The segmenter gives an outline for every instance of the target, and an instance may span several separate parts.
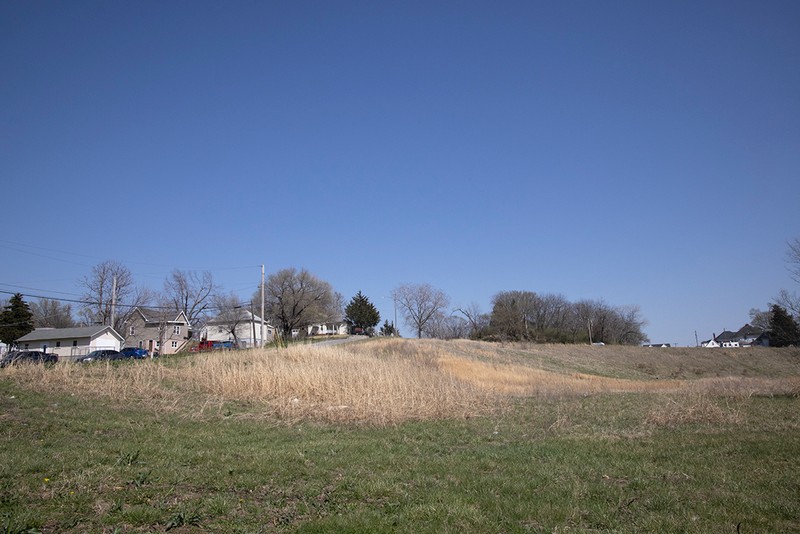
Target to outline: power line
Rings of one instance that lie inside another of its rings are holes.
[[[74,303],[92,306],[97,306],[110,305],[107,303],[96,301],[53,297],[15,292],[14,291],[0,290],[0,293],[5,294],[14,295],[18,294],[23,297],[45,299],[62,302]],[[115,307],[131,309],[140,308],[154,310],[173,310],[176,308],[172,306],[144,305],[115,303]],[[209,306],[204,309],[215,311],[220,311],[230,309],[226,307]]]
[[[43,289],[17,285],[12,284],[0,283],[0,286],[4,286],[14,288],[24,289],[34,291],[41,291],[45,292],[66,295],[80,296],[78,294],[60,291],[51,290],[47,290]]]

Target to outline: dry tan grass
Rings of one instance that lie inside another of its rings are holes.
[[[333,347],[298,346],[287,349],[205,353],[172,360],[83,365],[62,363],[49,370],[41,366],[24,366],[3,370],[6,376],[34,388],[110,400],[195,416],[223,413],[242,416],[276,418],[284,421],[313,420],[384,425],[413,419],[461,418],[497,412],[521,396],[551,397],[629,392],[663,395],[647,421],[660,426],[710,420],[735,422],[736,416],[720,407],[713,398],[743,399],[753,395],[800,395],[800,370],[796,353],[776,351],[739,352],[735,354],[618,347],[590,347],[492,344],[463,341],[411,340],[372,340]],[[688,379],[683,369],[696,369]]]

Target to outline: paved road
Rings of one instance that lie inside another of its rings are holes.
[[[321,346],[330,346],[342,344],[362,341],[370,339],[369,336],[361,335],[354,335],[344,338],[340,338],[323,341],[315,343],[312,346],[316,347]]]

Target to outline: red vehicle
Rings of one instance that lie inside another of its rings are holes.
[[[189,352],[199,352],[211,350],[213,349],[213,341],[207,340],[201,340],[197,346],[191,348]]]
[[[199,342],[197,346],[192,348],[190,351],[193,352],[200,352],[213,350],[226,349],[230,349],[235,348],[233,342],[229,341],[220,341],[204,340]]]

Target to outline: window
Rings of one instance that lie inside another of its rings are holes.
[[[134,336],[135,334],[135,326],[130,326],[129,330],[129,334],[130,336]]]
[[[156,348],[159,349],[160,349],[160,341],[156,341],[155,344]]]
[[[178,342],[176,341],[172,341],[172,347],[173,349],[177,349],[178,345]]]
[[[61,344],[61,342],[60,341],[56,341],[56,348],[60,348]]]
[[[176,335],[180,335],[181,333],[181,326],[177,325],[173,327],[173,333]]]
[[[77,340],[73,340],[72,345],[73,347],[77,347]]]

